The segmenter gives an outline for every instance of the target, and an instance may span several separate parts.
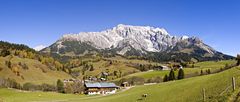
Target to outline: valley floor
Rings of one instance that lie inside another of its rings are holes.
[[[128,90],[120,92],[116,94],[104,96],[91,96],[81,95],[63,94],[48,92],[25,92],[19,91],[12,89],[0,89],[0,101],[7,102],[157,102],[196,102],[202,102],[203,100],[202,89],[205,88],[206,92],[206,101],[213,101],[213,102],[217,101],[226,102],[230,100],[234,101],[236,99],[231,99],[232,94],[236,94],[239,92],[233,92],[231,88],[227,88],[231,86],[231,78],[234,77],[236,78],[236,87],[238,91],[240,87],[240,67],[236,67],[231,69],[230,69],[220,73],[202,76],[175,81],[145,86],[137,86]],[[149,95],[145,98],[140,97],[144,94]]]

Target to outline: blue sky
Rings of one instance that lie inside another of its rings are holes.
[[[0,40],[25,44],[31,47],[34,47],[40,45],[49,45],[53,43],[65,33],[76,33],[90,31],[99,31],[114,27],[118,24],[141,25],[145,25],[165,28],[170,34],[179,36],[184,35],[200,37],[204,42],[217,50],[227,54],[234,55],[240,52],[240,40],[239,42],[240,35],[240,1],[236,0],[0,0]]]

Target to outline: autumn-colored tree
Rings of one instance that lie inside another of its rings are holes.
[[[93,65],[90,65],[90,71],[94,71],[94,69]]]
[[[74,93],[73,84],[71,83],[66,83],[65,86],[64,91],[65,89],[65,93]]]
[[[4,51],[3,49],[0,53],[0,57],[1,56],[5,57],[11,54],[10,51],[4,49]]]
[[[57,69],[58,70],[63,70],[63,66],[60,62],[56,61],[54,61],[55,66]]]
[[[20,76],[20,74],[18,66],[14,66],[13,65],[12,70],[17,76]]]

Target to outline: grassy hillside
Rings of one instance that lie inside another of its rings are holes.
[[[73,72],[79,72],[80,74],[78,78],[82,78],[83,76],[87,76],[100,77],[101,73],[104,72],[108,72],[109,74],[109,75],[108,79],[111,80],[115,79],[121,76],[125,76],[130,74],[140,72],[140,70],[136,68],[139,67],[140,64],[145,65],[159,65],[159,63],[151,62],[145,60],[129,59],[124,58],[119,56],[116,57],[106,58],[99,57],[85,58],[75,60],[75,63],[77,63],[77,61],[80,63],[86,62],[88,65],[92,65],[94,69],[93,71],[89,70],[89,69],[84,72],[84,75],[83,73],[84,65],[82,65],[78,67],[71,68]],[[114,73],[115,71],[117,75],[114,75]],[[74,60],[71,62],[74,63]],[[69,65],[71,65],[70,63]]]
[[[114,56],[116,57],[106,58],[105,59],[116,61],[127,63],[133,63],[138,64],[139,63],[144,64],[148,64],[159,65],[159,63],[150,61],[151,60],[147,60],[133,59],[128,59],[121,56]]]
[[[240,67],[235,67],[237,68],[230,69],[220,73],[202,76],[175,81],[158,84],[154,85],[146,86],[137,86],[129,90],[112,95],[106,96],[88,96],[70,95],[66,95],[54,93],[32,92],[21,92],[14,90],[4,89],[0,89],[0,99],[8,102],[12,102],[16,101],[21,102],[38,101],[47,102],[58,101],[77,102],[81,101],[82,102],[137,102],[167,102],[202,102],[202,88],[205,88],[206,90],[207,101],[215,102],[218,101],[227,101],[229,96],[232,94],[232,90],[230,89],[223,94],[219,95],[231,84],[231,79],[233,76],[236,78],[237,88],[240,89]],[[148,96],[145,100],[141,100],[141,94],[148,94]],[[28,98],[21,98],[23,97],[30,97]]]
[[[225,60],[221,61],[210,61],[200,62],[195,64],[196,68],[206,69],[210,68],[213,69],[217,69],[225,67],[226,64],[231,65],[231,64],[235,64],[237,62],[234,60]]]
[[[100,60],[96,62],[89,61],[88,64],[88,65],[92,65],[93,66],[93,70],[92,71],[90,70],[89,69],[84,72],[84,75],[83,73],[84,65],[78,67],[72,68],[72,71],[79,72],[79,74],[78,78],[82,79],[83,76],[89,76],[100,77],[102,72],[108,72],[110,74],[109,78],[110,80],[114,78],[116,78],[118,77],[113,75],[114,71],[116,71],[119,77],[120,71],[122,75],[127,74],[136,73],[134,72],[138,72],[140,71],[135,68],[130,66],[127,66],[127,64],[120,62],[112,62],[112,63],[111,65],[109,61],[101,60]]]
[[[56,71],[52,70],[47,66],[43,64],[37,60],[30,59],[24,58],[20,58],[15,56],[11,58],[11,62],[14,67],[12,68],[17,68],[18,72],[19,70],[19,75],[18,75],[15,73],[14,73],[13,69],[8,68],[5,63],[7,61],[8,61],[10,56],[6,57],[0,57],[0,69],[1,67],[0,73],[0,77],[8,79],[6,78],[14,79],[19,83],[24,84],[22,83],[30,82],[34,84],[40,84],[44,83],[51,84],[55,84],[58,78],[59,79],[64,79],[71,78],[71,76],[66,73],[62,71]],[[27,69],[25,69],[20,66],[19,63],[24,64],[29,68]]]
[[[83,97],[83,96],[68,94],[63,94],[51,92],[33,92],[21,91],[13,89],[0,89],[0,102],[4,101],[5,102],[22,102],[39,101],[44,101],[51,102],[59,100],[64,101],[68,100],[69,99],[75,98],[77,99]]]
[[[16,44],[7,42],[0,41],[0,78],[3,79],[13,79],[17,82],[21,84],[28,82],[35,84],[40,84],[44,83],[51,84],[55,84],[58,78],[59,79],[71,78],[72,77],[64,72],[69,72],[67,68],[66,70],[61,63],[51,57],[42,55],[38,52],[37,52],[33,49],[28,47],[28,46],[20,44]]]
[[[218,70],[220,70],[220,68],[224,68],[226,64],[231,65],[231,64],[235,64],[237,62],[234,60],[223,60],[225,61],[221,61],[215,62],[217,61],[212,61],[200,62],[195,64],[195,68],[184,68],[184,71],[186,76],[190,75],[195,74],[199,75],[201,72],[202,69],[205,74],[206,70],[211,69],[212,72]],[[129,78],[135,76],[144,78],[145,80],[159,76],[163,78],[166,74],[168,75],[170,71],[149,71],[145,72],[141,72],[128,75],[123,77],[124,78]],[[177,71],[175,71],[176,76],[177,75]],[[120,77],[119,79],[115,79],[117,80],[121,79]]]

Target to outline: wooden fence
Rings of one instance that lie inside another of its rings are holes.
[[[234,91],[236,90],[236,82],[235,77],[232,77],[232,79],[231,84],[224,89],[219,95],[220,96],[221,96],[225,93],[231,90],[231,88],[233,92]],[[203,102],[206,102],[206,89],[204,88],[203,87],[202,92],[203,100],[202,98]]]

